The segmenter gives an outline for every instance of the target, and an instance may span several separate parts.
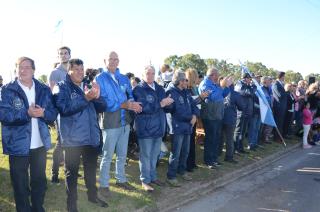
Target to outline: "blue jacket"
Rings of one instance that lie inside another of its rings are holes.
[[[199,88],[199,92],[200,94],[206,91],[210,91],[210,95],[202,102],[201,107],[201,117],[202,119],[215,120],[222,120],[224,115],[224,107],[223,103],[224,99],[228,94],[231,90],[228,88],[223,88],[218,85],[214,83],[207,77],[205,77],[205,79],[200,83]]]
[[[244,102],[243,102],[241,97],[238,93],[234,91],[234,87],[232,85],[230,88],[230,92],[224,100],[224,114],[223,123],[229,125],[235,126],[237,117],[237,110],[242,111],[244,106]]]
[[[135,101],[142,103],[142,112],[136,115],[135,122],[135,126],[137,137],[142,139],[151,138],[156,138],[163,137],[165,133],[166,119],[165,114],[163,110],[160,105],[161,100],[166,97],[164,89],[155,82],[154,81],[155,87],[154,91],[147,83],[142,81],[139,85],[134,88],[133,94]]]
[[[171,94],[171,98],[175,101],[169,106],[167,106],[167,110],[171,113],[172,119],[170,120],[172,123],[173,134],[192,134],[192,126],[190,122],[192,118],[193,115],[199,116],[200,112],[195,102],[187,89],[181,90],[172,84],[172,83],[168,85],[167,92],[167,96]]]
[[[117,68],[114,75],[118,83],[115,82],[112,77],[110,72],[108,70],[104,70],[101,74],[96,77],[96,80],[100,87],[100,94],[103,99],[107,105],[105,110],[102,127],[105,129],[112,128],[118,128],[125,125],[129,124],[127,118],[129,113],[125,109],[121,109],[121,105],[128,100],[133,100],[132,90],[130,82],[127,76],[121,74]]]
[[[247,85],[244,81],[240,80],[241,81],[238,81],[235,87],[235,91],[238,92],[241,97],[241,101],[245,104],[243,104],[243,109],[242,111],[240,110],[237,111],[237,116],[240,117],[250,117],[253,115],[254,109],[254,105],[255,89],[253,85]]]
[[[81,88],[73,83],[68,74],[65,80],[60,82],[55,86],[53,90],[53,94],[55,105],[58,110],[60,115],[59,130],[61,141],[62,147],[70,147],[90,145],[93,146],[98,146],[100,141],[100,134],[99,127],[97,119],[96,110],[99,112],[103,111],[105,107],[104,101],[101,99],[89,101],[86,100],[84,93]]]
[[[2,124],[2,141],[4,154],[19,156],[28,156],[31,142],[31,118],[28,114],[29,104],[26,95],[16,80],[2,87],[0,102],[0,120]],[[48,127],[48,124],[53,123],[55,120],[57,115],[57,111],[54,106],[51,93],[50,88],[35,79],[33,79],[35,86],[35,91],[36,95],[35,99],[35,103],[45,109],[43,118],[38,118],[38,124],[41,138],[45,148],[48,150],[51,146],[51,139]]]
[[[228,87],[224,88],[222,88],[218,85],[214,83],[206,76],[203,81],[199,84],[199,88],[198,89],[200,94],[204,92],[209,90],[211,92],[207,99],[207,101],[212,102],[219,102],[223,101],[224,97],[226,97],[230,91],[230,90]]]

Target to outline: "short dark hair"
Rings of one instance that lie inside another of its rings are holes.
[[[279,79],[285,76],[285,72],[279,72],[278,75],[278,79]]]
[[[134,80],[138,85],[141,81],[140,78],[136,77],[132,77],[131,80]]]
[[[87,68],[85,72],[85,76],[91,81],[93,81],[96,76],[97,75],[101,72],[97,69],[89,68]]]
[[[83,61],[81,59],[75,58],[77,59],[70,59],[68,62],[68,71],[71,70],[74,65],[83,65]]]
[[[17,65],[18,67],[22,62],[26,61],[30,61],[32,69],[35,70],[35,64],[34,60],[31,59],[31,58],[23,56],[24,57],[19,57],[17,60],[15,65],[17,69]]]
[[[129,72],[125,74],[129,79],[130,79],[135,76],[133,73]]]
[[[66,46],[63,46],[58,49],[58,54],[60,50],[64,49],[68,51],[69,55],[71,55],[71,49],[70,48]]]

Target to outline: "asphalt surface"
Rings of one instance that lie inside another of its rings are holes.
[[[196,201],[177,209],[177,211],[190,212],[204,212],[208,211],[217,212],[303,212],[320,212],[320,146],[317,146],[307,150],[300,149],[288,155],[265,168],[235,181]]]

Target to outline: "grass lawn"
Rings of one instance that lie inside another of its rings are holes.
[[[110,206],[106,209],[99,208],[88,202],[83,178],[79,178],[78,183],[78,207],[79,211],[134,211],[147,205],[151,208],[155,208],[157,202],[161,199],[166,198],[166,194],[173,191],[167,186],[161,189],[157,187],[154,193],[147,193],[141,190],[139,178],[139,167],[137,161],[130,161],[126,169],[128,179],[137,190],[133,192],[127,192],[114,186],[116,180],[112,179],[110,188],[113,195],[107,201]],[[195,182],[196,181],[202,181],[214,178],[219,177],[226,173],[259,160],[285,147],[280,144],[274,143],[271,145],[265,145],[254,152],[247,155],[239,156],[235,156],[235,159],[239,160],[239,163],[235,165],[224,163],[222,167],[217,170],[209,170],[202,165],[203,151],[202,147],[198,145],[196,150],[198,163],[200,168],[191,174]],[[52,149],[48,152],[47,159],[47,169],[46,169],[48,184],[48,188],[46,194],[45,205],[46,211],[66,211],[66,197],[64,180],[63,167],[60,168],[60,179],[61,183],[57,185],[50,182],[52,161]],[[8,157],[0,153],[0,211],[15,211],[13,192],[10,181]],[[167,169],[167,158],[160,162],[158,169],[159,179],[165,182],[165,178]],[[299,142],[298,138],[287,142],[289,146]],[[56,141],[56,134],[54,130],[52,130],[52,141]],[[81,168],[80,173],[83,177],[83,171]],[[114,171],[114,163],[111,169]],[[222,154],[221,161],[223,161],[223,156]],[[2,149],[1,143],[0,141],[0,148]],[[111,172],[113,176],[115,172]]]

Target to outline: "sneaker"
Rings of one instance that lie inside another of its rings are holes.
[[[303,147],[303,149],[308,149],[312,148],[312,146],[308,144],[304,144]]]
[[[58,176],[52,176],[51,181],[52,183],[56,183],[56,184],[60,183]]]
[[[151,181],[151,184],[153,184],[161,187],[162,186],[166,185],[161,181],[157,179],[158,180]]]
[[[170,186],[175,187],[181,187],[181,183],[180,185],[178,181],[175,177],[174,179],[167,179],[167,182]]]
[[[150,185],[146,183],[142,183],[142,189],[145,191],[150,192],[154,191],[154,188],[150,186]]]
[[[320,141],[318,141],[314,143],[317,145],[320,145]]]
[[[210,169],[215,169],[219,168],[222,164],[218,162],[214,162],[210,164],[207,164],[207,167]]]
[[[214,162],[211,164],[217,167],[219,167],[223,164],[217,161],[215,162]]]
[[[136,190],[135,187],[134,187],[127,182],[122,183],[116,182],[116,186],[117,186],[125,190],[131,191]]]
[[[95,198],[88,198],[88,201],[92,203],[96,204],[101,207],[105,208],[108,207],[108,204],[104,201],[100,199],[97,197]]]
[[[99,194],[103,197],[105,198],[109,198],[111,195],[111,193],[109,187],[99,187],[98,190]]]
[[[181,178],[186,181],[191,181],[192,179],[192,178],[188,173],[183,173],[185,174],[181,175]]]

